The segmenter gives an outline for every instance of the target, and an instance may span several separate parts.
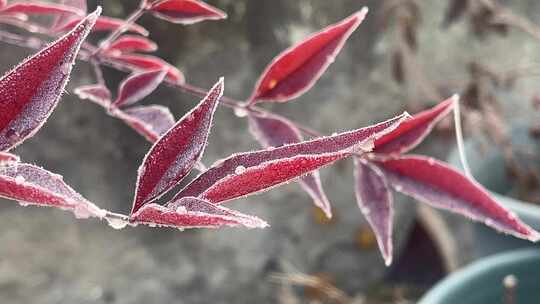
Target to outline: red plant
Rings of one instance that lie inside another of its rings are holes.
[[[373,229],[386,264],[392,262],[392,228],[393,202],[391,188],[439,208],[458,213],[504,232],[533,241],[539,241],[540,235],[495,201],[482,186],[442,162],[423,156],[403,155],[418,145],[430,132],[436,123],[453,110],[459,98],[455,95],[433,108],[412,116],[405,113],[378,124],[328,136],[323,136],[284,117],[257,107],[264,102],[287,102],[309,90],[333,61],[345,43],[366,16],[367,7],[340,22],[331,25],[278,55],[266,68],[246,102],[242,102],[223,96],[224,82],[221,78],[208,92],[185,82],[183,74],[175,67],[156,56],[137,53],[157,51],[157,44],[144,37],[124,34],[129,31],[143,35],[149,33],[135,23],[140,16],[147,13],[171,22],[185,24],[206,20],[224,19],[227,14],[198,0],[143,0],[139,8],[124,20],[99,16],[100,9],[86,17],[86,4],[84,0],[66,0],[59,4],[31,1],[10,3],[0,2],[0,21],[42,33],[69,31],[63,36],[0,78],[0,163],[0,195],[27,204],[51,206],[73,210],[76,216],[105,218],[115,228],[140,224],[166,226],[179,228],[241,226],[251,228],[268,226],[263,220],[225,208],[221,204],[237,198],[259,193],[296,179],[327,216],[331,218],[331,207],[317,170],[344,158],[354,158],[356,196],[359,207]],[[17,156],[8,152],[38,130],[55,107],[64,88],[75,58],[90,62],[95,69],[97,83],[79,87],[74,91],[80,98],[90,100],[103,107],[109,115],[119,118],[153,144],[140,166],[131,214],[125,215],[101,209],[88,201],[64,183],[61,177],[38,167],[21,163]],[[247,115],[251,134],[263,145],[261,150],[233,154],[207,168],[200,163],[213,122],[213,116],[218,104]],[[158,105],[136,106],[137,102],[148,96],[164,81],[182,91],[203,97],[201,102],[176,122],[168,108]],[[107,65],[132,74],[121,82],[114,98],[103,80],[101,65]],[[44,45],[38,38],[0,32],[0,40],[21,46],[34,47]],[[162,206],[158,199],[179,184],[194,168],[202,172]],[[92,31],[112,31],[97,47],[83,40]],[[55,16],[51,25],[32,24],[27,17],[44,14]],[[313,138],[305,141],[304,134]]]

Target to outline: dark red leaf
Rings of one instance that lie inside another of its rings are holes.
[[[1,15],[6,13],[11,14],[21,13],[26,14],[37,14],[35,15],[50,14],[54,15],[63,14],[68,14],[83,15],[86,13],[78,9],[72,7],[59,4],[43,2],[35,1],[20,1],[8,5],[3,8],[0,12]],[[82,18],[80,16],[79,22]]]
[[[115,57],[115,59],[131,66],[135,72],[139,70],[145,71],[163,69],[167,69],[167,77],[170,81],[181,84],[185,82],[184,75],[177,68],[157,57],[148,55],[130,54],[123,54]]]
[[[106,211],[99,208],[85,199],[71,188],[63,181],[61,176],[32,165],[15,163],[7,166],[0,166],[0,196],[5,198],[19,201],[23,205],[31,204],[35,205],[56,207],[61,209],[73,211],[77,218],[81,218],[96,217],[103,218]]]
[[[392,263],[392,232],[393,210],[393,197],[387,181],[380,169],[366,161],[355,157],[355,183],[356,197],[360,210],[368,221],[377,239],[379,248],[387,266]]]
[[[235,168],[235,173],[225,177],[214,184],[202,194],[200,197],[213,203],[219,203],[262,191],[268,190],[274,187],[304,175],[343,158],[350,156],[353,152],[345,151],[342,152],[338,152],[323,154],[301,155],[292,157],[273,160],[249,168],[239,167]]]
[[[459,99],[458,95],[455,95],[450,98],[440,103],[436,106],[432,108],[414,115],[411,119],[403,122],[400,127],[378,139],[375,143],[374,153],[385,154],[400,154],[411,150],[419,144],[431,131],[437,122],[438,122],[445,116],[452,111]]]
[[[359,152],[370,151],[374,140],[399,126],[402,121],[408,118],[408,115],[404,114],[387,121],[371,126],[326,137],[322,137],[316,139],[295,144],[291,144],[276,148],[269,148],[257,151],[234,154],[226,159],[218,161],[214,164],[178,193],[173,200],[176,200],[182,197],[189,196],[197,197],[212,186],[229,175],[234,175],[238,169],[255,167],[276,160],[286,159],[303,155],[316,155],[333,153],[353,150]]]
[[[175,123],[174,117],[168,108],[160,105],[151,105],[147,106],[132,107],[124,110],[112,110],[112,115],[121,119],[150,142],[155,142],[172,127]]]
[[[276,57],[265,70],[259,80],[253,93],[249,100],[251,104],[257,103],[258,101],[267,100],[279,102],[285,102],[299,96],[312,87],[322,74],[334,60],[348,38],[363,20],[368,11],[366,7],[342,21],[338,23],[331,25],[319,32],[309,37],[300,43],[286,50]]]
[[[152,146],[139,169],[135,198],[133,203],[132,214],[145,204],[154,200],[172,188],[186,176],[201,157],[206,145],[215,110],[223,93],[223,79],[221,78],[198,105],[182,118]]]
[[[124,107],[135,103],[141,100],[153,92],[160,84],[164,79],[167,73],[167,69],[161,69],[159,70],[151,70],[138,73],[131,75],[120,84],[119,90],[117,98],[112,105],[118,107]]]
[[[117,29],[124,24],[124,20],[110,17],[101,16],[97,20],[95,25],[92,31],[94,32],[107,31],[113,31]],[[75,18],[61,27],[53,29],[53,31],[58,32],[62,32],[70,29],[78,23],[81,19],[80,16],[79,18]],[[144,28],[136,24],[132,24],[128,29],[128,31],[136,33],[144,36],[148,36],[149,32]]]
[[[107,49],[108,52],[118,52],[122,53],[137,52],[152,52],[157,50],[157,44],[147,38],[139,36],[131,35],[124,35],[119,38],[112,43]]]
[[[19,162],[20,160],[20,158],[16,155],[6,152],[0,152],[0,165],[4,165],[8,163]]]
[[[477,221],[480,221],[491,227],[518,237],[534,241],[540,240],[540,234],[522,222],[512,213],[498,203],[494,199],[480,184],[468,178],[446,164],[433,159],[420,156],[405,156],[395,159],[382,160],[377,162],[390,183],[396,190],[413,197],[425,203],[463,215]]]
[[[281,117],[267,113],[262,114],[250,113],[249,118],[250,131],[264,148],[281,146],[285,144],[297,143],[303,141],[300,131],[289,121]],[[315,205],[322,209],[325,214],[328,218],[332,218],[331,205],[322,187],[319,171],[314,171],[299,179],[299,182],[306,192],[311,196],[314,201]]]
[[[216,228],[224,226],[243,226],[249,228],[263,228],[269,226],[266,222],[256,217],[246,215],[236,211],[212,204],[206,201],[197,198],[187,197],[179,201],[166,207],[152,203],[145,205],[132,215],[130,221],[133,223],[141,223],[153,226],[157,225],[178,228],[182,229],[187,228]]]
[[[215,20],[224,19],[228,16],[222,11],[201,1],[193,0],[163,0],[161,1],[157,1],[148,9],[152,14],[157,17],[173,23],[184,24],[191,24],[205,20]]]
[[[78,95],[78,97],[84,100],[87,99],[105,108],[109,108],[111,104],[111,94],[109,90],[104,86],[100,84],[89,85],[81,86],[75,89],[74,93]]]
[[[22,141],[36,133],[46,120],[56,106],[68,80],[73,65],[80,47],[93,25],[100,12],[100,7],[94,13],[90,15],[71,31],[36,54],[21,63],[0,79],[0,151],[6,151],[21,143]]]

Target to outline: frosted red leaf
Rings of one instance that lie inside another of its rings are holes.
[[[6,7],[7,1],[7,0],[0,0],[0,8],[4,7],[5,5]]]
[[[86,18],[70,32],[57,40],[44,49],[27,59],[3,76],[0,80],[0,151],[5,151],[11,149],[37,132],[49,116],[57,104],[68,80],[76,57],[82,43],[91,29],[100,12],[100,8]]]
[[[0,166],[3,165],[10,163],[17,162],[21,161],[20,160],[19,156],[6,152],[0,152]]]
[[[452,111],[459,99],[458,95],[455,95],[450,98],[440,103],[434,107],[414,115],[412,118],[402,123],[399,128],[377,140],[375,143],[374,153],[385,154],[400,154],[411,150],[422,142],[422,141],[432,130],[436,123]]]
[[[248,117],[250,129],[250,131],[261,145],[265,148],[281,146],[285,144],[297,143],[304,140],[300,132],[291,122],[284,118],[268,113],[261,114],[255,113],[250,113]],[[322,209],[327,217],[331,218],[332,216],[330,203],[322,187],[319,171],[315,171],[300,178],[299,182],[302,187],[312,198],[316,206]]]
[[[262,74],[249,100],[251,105],[263,100],[279,102],[285,102],[299,96],[312,87],[332,62],[344,45],[347,39],[363,20],[369,9],[365,8],[340,22],[329,26],[319,32],[314,34],[298,44],[291,47],[275,57]]]
[[[234,154],[225,159],[216,162],[206,171],[202,173],[175,196],[173,200],[176,200],[182,197],[189,196],[197,197],[213,185],[229,175],[233,175],[239,168],[249,168],[258,166],[266,162],[294,157],[301,155],[315,155],[333,153],[343,151],[354,151],[359,153],[371,151],[374,140],[398,127],[401,122],[409,117],[406,113],[381,123],[371,126],[311,140],[275,148],[269,148],[262,150]]]
[[[111,101],[111,94],[109,90],[104,86],[100,84],[95,84],[91,85],[86,85],[78,87],[73,92],[80,98],[84,100],[86,99],[91,101],[105,108],[109,108]]]
[[[135,196],[132,213],[136,212],[141,206],[152,201],[172,188],[186,176],[201,157],[206,145],[215,110],[223,93],[223,77],[213,87],[199,104],[178,121],[175,125],[156,142],[145,157],[139,169]]]
[[[184,75],[177,68],[166,62],[158,57],[153,56],[149,55],[129,54],[122,54],[113,58],[116,60],[122,62],[132,67],[134,71],[141,70],[145,71],[163,69],[167,69],[167,79],[175,83],[185,83]]]
[[[5,166],[0,166],[0,196],[9,199],[18,201],[23,205],[30,204],[44,206],[56,207],[61,209],[73,211],[77,218],[97,217],[101,218],[105,216],[106,211],[99,208],[85,199],[65,183],[60,176],[38,167],[32,165],[16,163]]]
[[[201,1],[193,0],[164,0],[160,1],[157,1],[150,6],[149,10],[153,15],[157,17],[173,23],[184,24],[191,24],[205,20],[215,20],[224,19],[227,17],[226,13]]]
[[[147,106],[139,106],[133,107],[123,110],[112,110],[111,114],[116,117],[121,119],[128,125],[152,143],[156,141],[172,127],[175,123],[174,117],[168,108],[160,105],[151,105]]]
[[[413,197],[422,202],[463,215],[474,220],[479,221],[497,230],[522,238],[534,241],[540,240],[540,234],[522,222],[511,212],[501,205],[477,182],[468,178],[456,170],[441,162],[433,159],[421,156],[404,156],[399,158],[386,160],[377,162],[390,184],[398,191]]]
[[[153,52],[157,50],[157,44],[147,38],[139,36],[131,35],[123,35],[110,44],[110,45],[107,49],[108,52],[118,52],[122,53],[139,52]]]
[[[130,221],[133,223],[140,223],[154,226],[155,225],[171,227],[183,229],[186,228],[218,228],[224,226],[230,226],[232,227],[241,226],[249,228],[263,228],[269,226],[266,222],[256,217],[243,214],[237,211],[218,206],[197,198],[187,197],[179,201],[166,207],[153,203],[148,204],[142,207],[135,213],[131,216]]]
[[[0,14],[14,14],[19,13],[28,14],[45,15],[50,14],[54,15],[63,14],[69,14],[82,15],[86,13],[76,8],[59,4],[45,2],[33,1],[20,1],[7,5],[0,10]]]
[[[135,73],[124,80],[120,85],[117,98],[112,105],[118,107],[124,107],[135,103],[141,100],[153,92],[160,84],[164,79],[167,73],[167,69],[162,69],[158,70],[152,70]]]
[[[376,237],[379,248],[387,266],[392,263],[392,253],[393,199],[391,190],[386,179],[380,169],[366,161],[356,157],[354,158],[355,168],[355,190],[358,206],[370,225]]]
[[[95,25],[92,31],[94,32],[107,31],[113,31],[117,29],[124,24],[124,20],[110,17],[101,16],[97,20]],[[65,31],[70,29],[78,23],[81,19],[79,16],[78,18],[74,18],[67,23],[60,27],[52,29],[54,30],[52,31],[59,32]],[[148,36],[149,32],[143,27],[136,24],[134,24],[128,27],[127,31],[133,32],[144,36]]]
[[[229,175],[214,184],[202,194],[200,197],[213,203],[218,203],[260,192],[269,190],[274,187],[295,179],[306,174],[336,161],[352,155],[349,151],[308,155],[300,155],[288,158],[283,158],[265,162],[259,165],[248,168],[240,167],[235,168],[234,174]]]

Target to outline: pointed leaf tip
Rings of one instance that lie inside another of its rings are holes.
[[[221,77],[202,101],[182,118],[155,143],[145,157],[139,169],[135,196],[132,213],[136,212],[142,206],[154,200],[172,188],[186,176],[201,157],[206,146],[214,114],[224,89],[224,81]]]
[[[299,96],[311,88],[333,61],[343,47],[349,37],[364,19],[368,8],[364,8],[358,12],[339,22],[329,26],[305,39],[301,42],[287,49],[277,56],[272,61],[266,68],[259,79],[249,100],[250,105],[262,101],[286,102]]]
[[[67,83],[76,57],[81,45],[94,25],[100,10],[99,8],[84,19],[72,30],[42,50],[21,63],[0,79],[0,126],[0,151],[8,151],[33,135],[39,130],[56,106]]]

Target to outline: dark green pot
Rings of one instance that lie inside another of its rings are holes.
[[[515,304],[535,304],[540,303],[540,249],[518,249],[520,250],[511,251],[484,258],[451,275],[438,284],[425,295],[418,304],[473,304],[504,303],[504,290],[502,282],[505,276],[511,274],[516,276],[518,280],[515,294],[516,298]]]
[[[540,231],[540,205],[517,200],[504,195],[510,191],[512,183],[507,174],[505,169],[504,160],[500,148],[482,139],[468,140],[465,145],[465,151],[472,174],[476,180],[490,190],[499,202],[514,212],[526,223],[535,229]],[[540,248],[540,244],[526,241],[510,236],[496,232],[496,231],[481,224],[475,224],[474,230],[475,236],[475,241],[473,245],[473,255],[478,258],[508,250],[525,247],[533,247]],[[537,158],[540,160],[540,145],[538,141],[529,137],[528,130],[526,126],[512,128],[512,140],[514,147],[525,148],[537,154]],[[449,163],[456,167],[461,168],[458,152],[455,150],[450,154]],[[540,275],[538,279],[540,283]]]

